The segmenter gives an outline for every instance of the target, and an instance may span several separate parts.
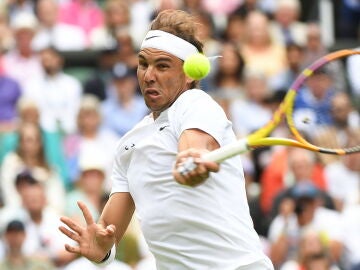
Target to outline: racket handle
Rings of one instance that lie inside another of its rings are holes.
[[[223,161],[236,155],[244,153],[249,151],[248,140],[245,138],[239,140],[224,146],[212,151],[205,154],[201,157],[205,160],[212,161],[219,163]]]
[[[209,161],[213,161],[219,163],[227,159],[239,154],[249,151],[249,147],[246,138],[244,138],[212,151],[207,153],[202,156],[202,159]],[[197,165],[195,164],[194,159],[195,158],[189,157],[183,164],[177,168],[177,171],[181,174],[186,174],[191,171],[195,169]]]

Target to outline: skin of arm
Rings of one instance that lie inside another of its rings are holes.
[[[216,149],[220,147],[219,143],[210,135],[202,130],[196,129],[189,129],[184,131],[181,135],[179,140],[178,147],[179,152],[177,156],[175,166],[173,171],[173,175],[176,181],[181,184],[186,185],[192,186],[196,186],[204,182],[209,176],[209,172],[217,172],[220,166],[217,162],[205,161],[201,159],[201,155],[205,153]],[[184,175],[180,174],[177,170],[178,167],[190,157],[193,157],[195,162],[198,165],[195,169]]]

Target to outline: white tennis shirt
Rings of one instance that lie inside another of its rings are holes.
[[[121,138],[116,154],[112,179],[113,183],[112,193],[121,192],[130,192],[135,203],[141,227],[150,249],[156,258],[158,270],[199,269],[233,270],[245,265],[264,259],[258,235],[253,228],[246,197],[244,176],[239,156],[229,159],[221,164],[221,170],[217,173],[212,173],[207,181],[195,188],[181,185],[176,182],[172,175],[172,170],[176,157],[179,137],[184,130],[192,128],[201,129],[215,138],[221,146],[230,143],[236,139],[231,125],[221,107],[207,94],[200,90],[193,89],[183,93],[174,103],[155,120],[150,116],[145,117],[135,128]]]

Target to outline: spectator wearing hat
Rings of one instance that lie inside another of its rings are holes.
[[[103,103],[102,111],[103,117],[103,126],[115,132],[118,136],[122,136],[133,127],[149,112],[143,100],[137,91],[137,81],[135,76],[135,72],[126,65],[119,63],[112,68],[112,87],[111,92],[108,97]]]
[[[24,12],[16,15],[10,25],[14,32],[15,42],[15,46],[3,55],[2,62],[4,74],[16,80],[20,85],[21,89],[24,89],[34,79],[42,75],[43,71],[37,53],[33,50],[32,45],[33,38],[37,30],[38,22],[36,18],[33,14]]]
[[[82,220],[82,214],[80,210],[77,206],[77,202],[80,201],[85,202],[89,207],[90,212],[95,219],[99,218],[102,208],[103,197],[106,195],[104,187],[106,166],[103,159],[95,152],[88,151],[83,153],[79,158],[79,167],[80,173],[79,178],[75,184],[75,188],[67,194],[66,201],[65,214],[80,221]]]
[[[69,173],[72,184],[79,179],[81,172],[79,167],[80,157],[84,156],[88,151],[92,151],[91,154],[100,159],[104,166],[106,180],[105,182],[106,190],[110,191],[110,176],[112,168],[113,154],[114,148],[119,138],[112,130],[108,129],[102,128],[102,123],[103,119],[101,111],[101,105],[99,100],[93,95],[86,94],[82,98],[79,111],[77,115],[77,131],[73,134],[69,135],[64,138],[64,150],[66,159],[67,169]]]
[[[29,270],[51,270],[56,269],[51,262],[45,258],[40,258],[33,256],[29,256],[24,254],[23,249],[27,234],[23,222],[16,220],[11,220],[7,225],[4,234],[4,241],[6,248],[6,254],[4,259],[0,263],[0,269],[3,270],[26,269]]]

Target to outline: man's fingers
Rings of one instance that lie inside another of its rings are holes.
[[[95,223],[95,222],[89,210],[85,204],[79,201],[78,204],[78,205],[82,212],[85,219],[87,225],[91,225],[91,224]]]
[[[218,163],[211,161],[201,160],[201,164],[205,166],[208,171],[213,172],[218,172],[220,168],[220,165]],[[195,161],[196,163],[196,160]]]
[[[61,222],[63,222],[65,224],[71,229],[80,235],[81,235],[81,234],[83,230],[84,229],[72,220],[69,218],[65,216],[60,218]]]
[[[107,233],[112,236],[113,235],[115,234],[116,228],[115,226],[111,224],[112,225],[108,225],[106,228]]]
[[[71,253],[73,253],[81,255],[80,247],[76,246],[76,247],[68,245],[69,244],[65,244],[65,250]]]
[[[59,229],[61,232],[73,240],[77,242],[79,242],[79,235],[69,230],[63,226],[60,226]]]

